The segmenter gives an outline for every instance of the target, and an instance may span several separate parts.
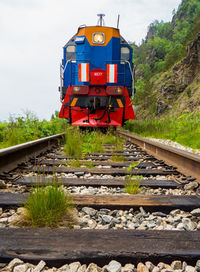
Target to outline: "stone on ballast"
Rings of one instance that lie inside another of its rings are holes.
[[[200,208],[199,208],[192,210],[190,213],[195,216],[200,216]]]
[[[26,209],[24,207],[20,207],[18,208],[16,213],[19,214],[25,214],[26,213]]]
[[[112,211],[109,209],[103,208],[101,209],[100,209],[99,213],[102,214],[106,214],[106,215],[110,213]]]
[[[63,266],[59,268],[57,272],[70,272],[70,268],[68,264],[67,264],[63,265]]]
[[[120,220],[116,218],[113,218],[112,221],[113,224],[120,224]]]
[[[13,224],[18,221],[16,220],[19,220],[19,216],[16,214],[13,215],[8,218],[8,223]]]
[[[107,215],[103,215],[102,218],[102,224],[106,225],[104,224],[110,224],[113,218],[112,216]]]
[[[97,224],[94,220],[90,219],[88,222],[88,226],[91,228],[95,228]]]
[[[167,215],[165,213],[161,212],[154,212],[151,214],[155,216],[166,217]]]
[[[149,271],[152,272],[153,268],[155,267],[154,264],[149,261],[146,261],[145,264]]]
[[[149,228],[153,228],[156,227],[156,224],[152,222],[152,223],[147,224],[148,229]]]
[[[191,231],[195,229],[197,226],[197,224],[193,222],[188,218],[184,218],[182,221],[183,225],[184,225],[184,229],[188,230],[186,231]]]
[[[156,266],[155,266],[152,271],[153,272],[159,272],[161,270]]]
[[[114,260],[113,260],[105,267],[105,271],[108,272],[121,272],[121,264],[118,262]]]
[[[199,184],[196,182],[191,182],[187,184],[184,186],[185,191],[186,190],[193,190],[197,188]]]
[[[162,262],[161,262],[159,263],[158,263],[157,267],[161,269],[161,270],[164,269],[169,269],[170,271],[171,267],[171,266]]]
[[[33,272],[41,272],[46,265],[46,264],[42,259],[33,270]]]
[[[171,264],[171,266],[173,270],[177,270],[182,269],[182,265],[181,261],[177,260],[178,261],[173,261]]]
[[[130,221],[127,225],[128,228],[131,229],[135,229],[135,224],[131,222]]]
[[[177,210],[173,210],[169,213],[173,216],[180,213],[180,209],[175,209]]]
[[[85,272],[87,268],[86,264],[83,264],[82,266],[78,268],[77,272]]]
[[[1,209],[0,207],[0,217],[2,215],[3,211],[2,207]]]
[[[142,263],[140,263],[142,262],[138,263],[137,268],[137,272],[149,272],[148,268]]]
[[[6,183],[2,180],[0,180],[0,189],[6,189],[7,187]]]
[[[0,218],[0,223],[6,224],[8,222],[8,218],[6,217],[2,217],[4,218]]]
[[[179,223],[176,228],[179,230],[183,230],[184,228],[184,227],[183,223]]]
[[[174,270],[171,268],[172,267],[168,268],[161,269],[161,272],[172,272]]]
[[[16,266],[15,266],[13,270],[13,272],[26,272],[27,271],[29,267],[28,268],[28,264],[21,264]]]
[[[185,268],[185,272],[196,272],[196,269],[193,267],[189,265],[188,264]]]
[[[90,263],[86,270],[86,272],[100,272],[103,270],[101,268],[97,266],[98,265],[94,263]]]
[[[74,262],[70,264],[69,263],[70,272],[77,272],[78,270],[81,266],[80,262]]]
[[[16,266],[25,263],[23,261],[17,258],[15,258],[8,264],[7,268],[12,270],[14,266],[15,267]]]
[[[94,209],[89,207],[84,207],[83,209],[82,207],[82,212],[86,213],[86,214],[91,216],[95,216],[97,212],[98,211]]]
[[[135,268],[136,267],[132,264],[126,264],[125,266],[121,268],[121,272],[133,272]]]

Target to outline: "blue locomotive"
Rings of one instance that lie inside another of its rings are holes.
[[[108,27],[103,26],[103,14],[100,14],[99,25],[95,26],[81,26],[76,33],[63,48],[63,58],[60,70],[61,85],[59,89],[60,90],[62,106],[59,115],[59,117],[68,119],[71,125],[83,127],[115,127],[122,126],[126,120],[135,119],[135,117],[130,97],[133,95],[134,89],[133,85],[134,81],[133,74],[132,49],[121,35],[118,28]]]

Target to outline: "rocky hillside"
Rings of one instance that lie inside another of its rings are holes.
[[[140,47],[134,46],[136,59],[135,58],[136,68],[136,86],[137,92],[135,100],[137,106],[137,118],[145,118],[157,116],[175,115],[176,116],[182,114],[183,111],[193,112],[200,111],[200,0],[183,0],[177,12],[173,17],[172,22],[165,23],[156,21],[150,25],[146,38],[143,42]]]

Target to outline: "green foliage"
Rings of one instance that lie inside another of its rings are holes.
[[[144,40],[140,46],[132,45],[134,53],[134,62],[136,66],[136,76],[137,80],[136,85],[136,103],[143,103],[144,96],[147,94],[145,88],[145,84],[151,80],[152,76],[166,71],[172,67],[176,63],[186,56],[186,47],[188,43],[192,40],[199,31],[200,27],[200,0],[182,0],[182,2],[173,18],[172,22],[155,21],[149,25],[148,37]]]
[[[190,113],[186,112],[177,118],[172,117],[170,118],[168,117],[164,119],[146,121],[142,120],[131,120],[126,123],[125,128],[141,136],[165,139],[169,139],[173,141],[177,142],[183,145],[196,149],[200,149],[200,113]]]
[[[126,169],[130,172],[134,169],[132,168],[134,168],[140,163],[138,162],[133,161],[131,165]]]
[[[85,163],[83,164],[87,167],[85,168],[94,168],[95,167],[93,163],[89,161],[88,161]]]
[[[64,151],[67,156],[73,156],[77,158],[77,159],[80,157],[82,149],[82,139],[81,134],[78,128],[76,127],[68,127],[68,128],[65,133],[65,142]]]
[[[139,189],[141,184],[141,179],[144,177],[140,176],[133,176],[129,175],[128,177],[128,181],[125,185],[125,187],[124,191],[130,194],[135,194],[137,193]]]
[[[31,112],[27,111],[24,116],[19,117],[15,118],[10,117],[9,122],[0,123],[0,148],[3,148],[15,145],[29,141],[53,135],[59,133],[63,132],[66,126],[66,121],[57,117],[57,111],[52,117],[50,121],[43,120],[41,121]]]
[[[127,169],[127,170],[130,174],[129,175],[127,175],[128,181],[125,185],[125,192],[129,193],[130,194],[136,194],[138,191],[140,187],[141,183],[141,179],[143,178],[142,176],[134,175],[131,174],[132,173],[132,170],[140,163],[134,161]]]
[[[76,160],[70,160],[67,162],[67,166],[70,167],[80,167],[81,164],[79,160],[78,159]]]
[[[98,153],[104,152],[105,148],[104,148],[103,144],[116,144],[119,148],[124,141],[118,137],[116,137],[112,135],[112,131],[105,134],[99,131],[95,131],[89,132],[90,131],[81,132],[78,128],[74,127],[68,127],[65,134],[66,136],[66,142],[64,148],[65,154],[68,156],[73,156],[79,159],[81,155],[84,158],[86,154],[93,153]]]
[[[72,202],[72,198],[66,194],[63,188],[55,181],[52,185],[41,187],[38,185],[30,191],[30,195],[28,199],[25,204],[26,214],[24,220],[28,225],[30,224],[34,227],[57,227],[61,223],[63,219],[67,217],[69,221],[69,225],[71,225],[71,218],[70,211],[73,207]]]
[[[123,162],[124,160],[124,156],[122,155],[112,155],[112,156],[111,160],[117,162]]]

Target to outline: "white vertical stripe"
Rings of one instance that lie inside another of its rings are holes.
[[[86,83],[87,79],[87,67],[86,63],[82,63],[81,66],[81,78],[83,82],[85,81]]]
[[[114,77],[115,69],[115,65],[114,64],[110,64],[109,67],[109,81],[110,83],[114,83]]]

